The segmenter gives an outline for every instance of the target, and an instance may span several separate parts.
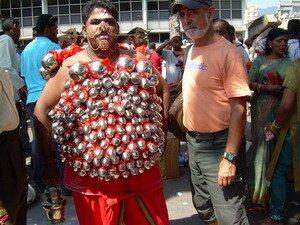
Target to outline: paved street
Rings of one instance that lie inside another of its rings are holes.
[[[164,189],[171,225],[197,225],[202,224],[199,219],[193,206],[191,200],[191,196],[189,184],[188,173],[188,169],[189,168],[185,167],[180,169],[180,177],[175,179],[168,179],[164,180]],[[39,195],[37,201],[28,207],[28,214],[27,225],[43,225],[52,224],[46,219],[46,214],[42,208],[43,195]],[[300,212],[300,195],[294,193],[291,187],[291,184],[288,184],[289,188],[287,206],[287,210],[288,218]],[[73,206],[72,197],[64,197],[67,201],[65,217],[65,221],[62,225],[78,225],[78,224],[74,208]],[[252,225],[259,220],[267,217],[267,215],[261,212],[249,212],[249,218]]]
[[[174,179],[164,179],[164,191],[171,225],[199,225],[203,224],[198,217],[191,200],[191,195],[189,183],[189,171],[188,167],[179,167],[179,177]],[[44,200],[44,195],[39,194],[36,201],[28,207],[27,221],[27,225],[48,225],[52,224],[48,220],[45,212],[42,207],[42,203]],[[300,193],[294,193],[292,182],[287,184],[288,190],[286,209],[287,218],[293,217],[295,214],[300,213]],[[67,201],[65,213],[65,220],[61,225],[78,225],[77,219],[73,203],[72,197],[64,197]],[[267,218],[267,214],[263,212],[248,212],[249,220],[251,225],[254,225],[258,221],[262,219]],[[251,138],[250,131],[250,119],[248,116],[248,121],[246,129],[247,149],[249,148]],[[181,152],[187,151],[185,143],[181,144]],[[251,207],[248,199],[247,204],[247,208]],[[295,225],[300,225],[300,223],[296,224]]]

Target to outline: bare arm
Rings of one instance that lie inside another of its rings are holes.
[[[36,131],[37,138],[39,142],[45,165],[44,172],[44,178],[46,183],[51,184],[57,184],[59,180],[59,175],[54,163],[54,151],[52,143],[52,135],[51,122],[48,117],[48,113],[51,108],[56,104],[60,97],[61,92],[62,94],[64,84],[68,78],[67,72],[66,68],[61,68],[56,75],[47,82],[41,95],[36,104],[34,114],[35,127]]]
[[[230,107],[231,105],[231,110],[229,130],[227,143],[225,151],[237,155],[242,142],[244,138],[245,129],[246,121],[246,107],[247,97],[241,97],[237,98],[233,98],[229,99]],[[223,159],[220,164],[218,177],[218,181],[219,185],[223,186],[227,186],[231,184],[235,178],[236,172],[236,166],[234,162],[231,162],[225,159]]]
[[[280,127],[284,125],[288,120],[292,114],[295,108],[296,104],[296,100],[297,98],[296,93],[287,88],[285,88],[283,94],[283,95],[280,106],[278,112],[276,116],[276,125]]]
[[[159,46],[156,50],[156,51],[160,57],[162,54],[163,49],[167,47],[169,45],[171,45],[171,47],[174,41],[177,37],[176,36],[174,37],[170,40],[166,42],[165,42]]]
[[[163,104],[163,110],[162,114],[163,118],[163,129],[167,135],[168,127],[169,114],[170,102],[170,92],[169,87],[167,83],[158,70],[153,66],[152,65],[152,69],[153,73],[157,75],[158,77],[159,82],[157,87],[156,88],[158,96],[162,98]],[[136,57],[138,60],[142,60],[149,61],[146,56],[138,52],[136,53]]]

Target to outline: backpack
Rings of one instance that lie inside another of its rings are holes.
[[[187,130],[183,124],[183,107],[182,88],[182,81],[180,81],[176,88],[177,91],[178,89],[177,95],[175,99],[171,105],[169,112],[169,123],[168,128],[171,133],[177,138],[181,141],[186,141],[186,134]],[[188,53],[192,45],[191,45],[187,47],[186,48],[184,54],[184,60],[183,58],[184,67],[187,59]]]

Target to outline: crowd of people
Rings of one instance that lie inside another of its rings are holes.
[[[48,185],[60,186],[63,195],[72,195],[78,220],[81,225],[147,224],[168,225],[169,221],[158,160],[163,155],[167,137],[170,105],[178,94],[182,92],[183,123],[186,129],[186,141],[188,149],[192,201],[201,221],[210,225],[250,224],[247,216],[246,201],[250,201],[253,209],[269,211],[268,217],[256,225],[280,225],[289,221],[285,216],[286,185],[287,177],[291,172],[296,192],[300,190],[300,146],[299,142],[300,100],[300,21],[295,19],[290,20],[286,30],[278,27],[281,23],[270,23],[256,34],[244,41],[236,35],[234,26],[222,19],[215,19],[215,10],[211,0],[179,0],[170,6],[171,13],[178,14],[183,30],[190,43],[188,47],[182,46],[182,36],[174,36],[157,47],[145,30],[138,28],[127,35],[120,35],[118,12],[113,3],[108,0],[89,0],[82,10],[82,33],[77,33],[78,41],[59,43],[57,17],[50,14],[43,14],[38,17],[34,29],[34,39],[20,52],[15,49],[20,37],[20,24],[15,18],[5,18],[2,22],[2,32],[0,39],[0,225],[26,225],[26,199],[28,188],[27,175],[23,149],[28,147],[28,136],[20,134],[28,115],[32,132],[30,180],[38,193],[43,193]],[[245,128],[249,103],[250,104],[251,126],[251,145],[246,152]],[[257,40],[266,31],[266,36]],[[295,219],[300,223],[300,216]]]

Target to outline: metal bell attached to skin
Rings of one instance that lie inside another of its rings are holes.
[[[136,65],[136,71],[144,74],[147,76],[150,76],[148,75],[152,74],[152,67],[151,63],[150,63],[146,61],[139,61]]]
[[[77,82],[79,82],[85,79],[88,73],[88,70],[86,66],[79,62],[75,62],[70,68],[69,70],[69,74],[71,78],[72,79]]]
[[[42,62],[41,60],[42,65],[46,70],[51,71],[55,70],[58,66],[58,64],[57,60],[53,54],[49,53],[43,57]]]
[[[98,61],[93,61],[95,62],[90,63],[91,75],[93,77],[96,79],[99,79],[106,75],[107,75],[107,67]]]
[[[132,72],[134,68],[134,63],[132,58],[130,57],[129,57],[123,56],[125,57],[120,57],[117,62],[116,67],[118,71],[122,71],[123,70],[127,71]]]
[[[44,80],[49,80],[51,76],[51,72],[46,69],[43,67],[42,66],[39,70],[39,71],[42,76]]]

